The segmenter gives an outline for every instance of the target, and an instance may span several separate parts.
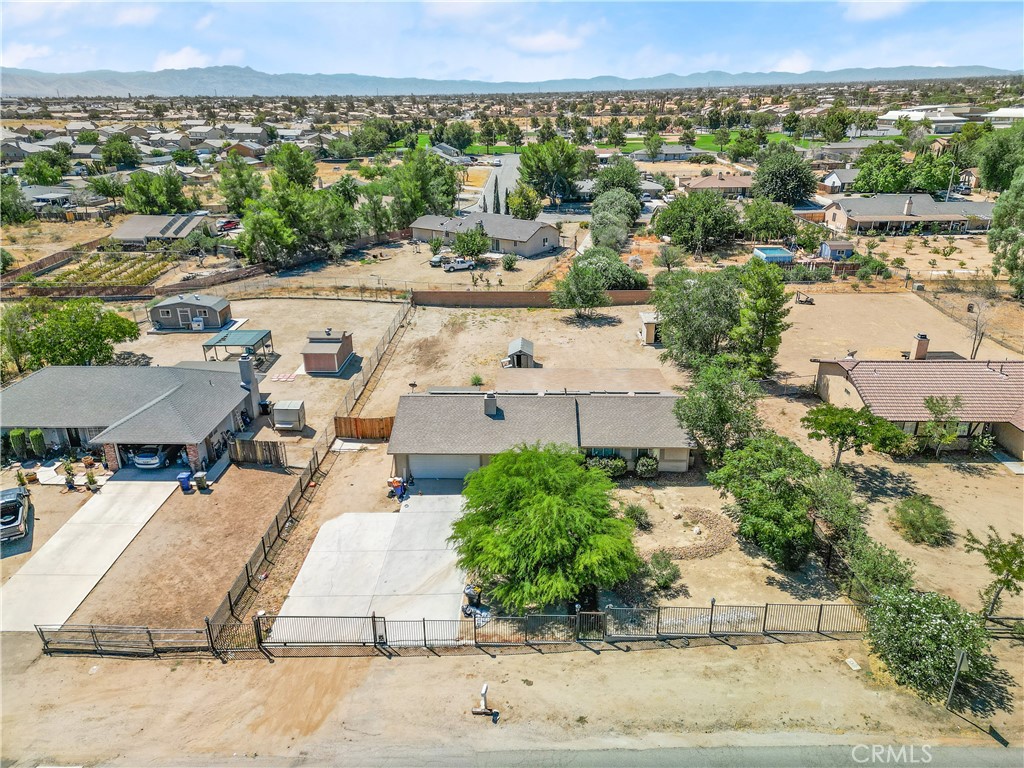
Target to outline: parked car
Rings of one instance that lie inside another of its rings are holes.
[[[651,202],[652,200],[652,196],[648,193],[643,193],[641,196],[641,202]]]
[[[29,491],[24,486],[0,491],[0,541],[12,541],[22,538],[27,535],[30,510]]]
[[[448,260],[449,262],[449,257],[441,253],[439,253],[431,257],[428,264],[432,267],[442,267]]]
[[[217,224],[218,231],[224,232],[237,229],[242,223],[238,220],[219,220]]]
[[[500,159],[495,159],[490,162],[490,166],[491,165],[495,167],[501,167],[502,165],[502,160]]]
[[[462,270],[474,270],[476,266],[476,262],[472,259],[457,258],[447,263],[443,267],[445,272],[450,272]]]
[[[136,467],[142,469],[152,469],[169,467],[176,461],[182,446],[168,446],[148,445],[142,447],[135,453],[133,461]]]

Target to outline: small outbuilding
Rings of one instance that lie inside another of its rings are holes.
[[[302,352],[304,370],[308,374],[338,374],[353,355],[353,340],[352,333],[347,331],[336,332],[329,327],[323,330],[310,331],[307,335],[307,343]]]
[[[265,356],[274,354],[272,335],[270,330],[259,329],[239,330],[225,330],[207,340],[203,345],[204,359],[209,360],[209,353],[212,349],[214,360],[220,360],[218,350],[223,350],[227,357],[234,355],[248,355]]]
[[[640,319],[641,326],[638,335],[642,345],[647,346],[652,346],[661,343],[661,338],[660,329],[661,321],[660,314],[656,312],[640,312]]]
[[[199,294],[179,294],[162,301],[151,308],[149,312],[153,328],[159,330],[184,330],[199,331],[220,329],[230,324],[232,319],[230,304],[227,299],[218,296]]]
[[[509,344],[507,357],[502,362],[502,367],[511,368],[532,368],[536,367],[533,342],[522,337],[515,339]]]
[[[827,240],[820,245],[819,254],[821,258],[837,261],[848,259],[854,255],[854,244],[846,240]]]
[[[273,407],[273,421],[275,430],[282,431],[302,431],[305,427],[305,415],[304,400],[290,400],[275,403]]]

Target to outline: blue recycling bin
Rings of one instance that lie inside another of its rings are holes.
[[[192,472],[182,472],[177,475],[177,480],[183,492],[188,492],[192,490]]]

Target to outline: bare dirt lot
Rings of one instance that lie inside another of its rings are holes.
[[[685,383],[687,377],[673,366],[659,362],[657,350],[641,346],[637,337],[640,311],[650,311],[649,307],[607,307],[594,321],[579,323],[569,311],[550,309],[513,309],[489,310],[418,307],[409,328],[400,343],[383,379],[367,402],[363,416],[393,415],[399,396],[409,392],[409,382],[416,382],[419,392],[431,386],[468,386],[474,373],[481,376],[485,387],[492,385],[510,341],[520,336],[534,341],[537,361],[547,368],[661,368],[671,386]]]
[[[987,323],[987,336],[999,342],[1020,354],[1024,354],[1024,304],[1005,294],[995,298],[968,289],[961,291],[944,291],[940,289],[920,293],[921,298],[937,307],[945,314],[960,323],[965,329],[965,333],[973,333],[980,312],[983,323]],[[968,311],[972,303],[974,307],[972,311]]]
[[[110,218],[111,228],[99,220],[68,222],[33,220],[21,225],[5,225],[0,232],[0,242],[15,258],[15,266],[19,266],[82,243],[88,242],[108,236],[127,219],[127,215],[119,215]]]
[[[284,471],[231,465],[209,493],[174,494],[169,497],[68,620],[72,624],[99,624],[159,627],[198,627],[219,605],[297,479]]]

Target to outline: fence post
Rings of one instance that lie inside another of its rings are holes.
[[[473,623],[473,628],[474,646],[479,648],[477,637],[477,629],[476,618],[474,617],[471,619]]]
[[[250,567],[248,562],[246,562],[244,568],[247,578],[247,585],[251,587],[252,575]]]
[[[819,609],[817,622],[816,633],[821,633],[821,628],[823,615],[824,603],[819,603]]]
[[[710,637],[714,635],[713,628],[713,624],[715,605],[716,601],[713,597],[710,604],[709,623],[708,633]]]
[[[424,616],[421,620],[422,621],[423,639],[423,647],[426,648],[428,647],[427,639],[426,620]]]
[[[205,631],[209,650],[215,657],[220,658],[220,656],[216,648],[211,622],[209,617],[204,617]]]
[[[659,606],[656,610],[656,633],[655,631],[656,636],[660,637],[660,621],[661,607]]]
[[[762,629],[762,635],[767,634],[766,630],[767,624],[767,619],[769,607],[769,603],[765,603],[765,610],[763,618]]]
[[[259,621],[259,616],[253,615],[252,620],[254,631],[254,637],[258,651],[271,663],[276,663],[270,652],[264,647],[264,640],[261,627]]]
[[[45,635],[40,625],[35,625],[35,628],[39,636],[42,643],[44,655],[45,654],[49,655],[48,642]]]
[[[227,593],[227,600],[229,604],[229,610],[232,616],[236,619],[238,619],[237,615],[235,614],[234,603],[229,589]]]

